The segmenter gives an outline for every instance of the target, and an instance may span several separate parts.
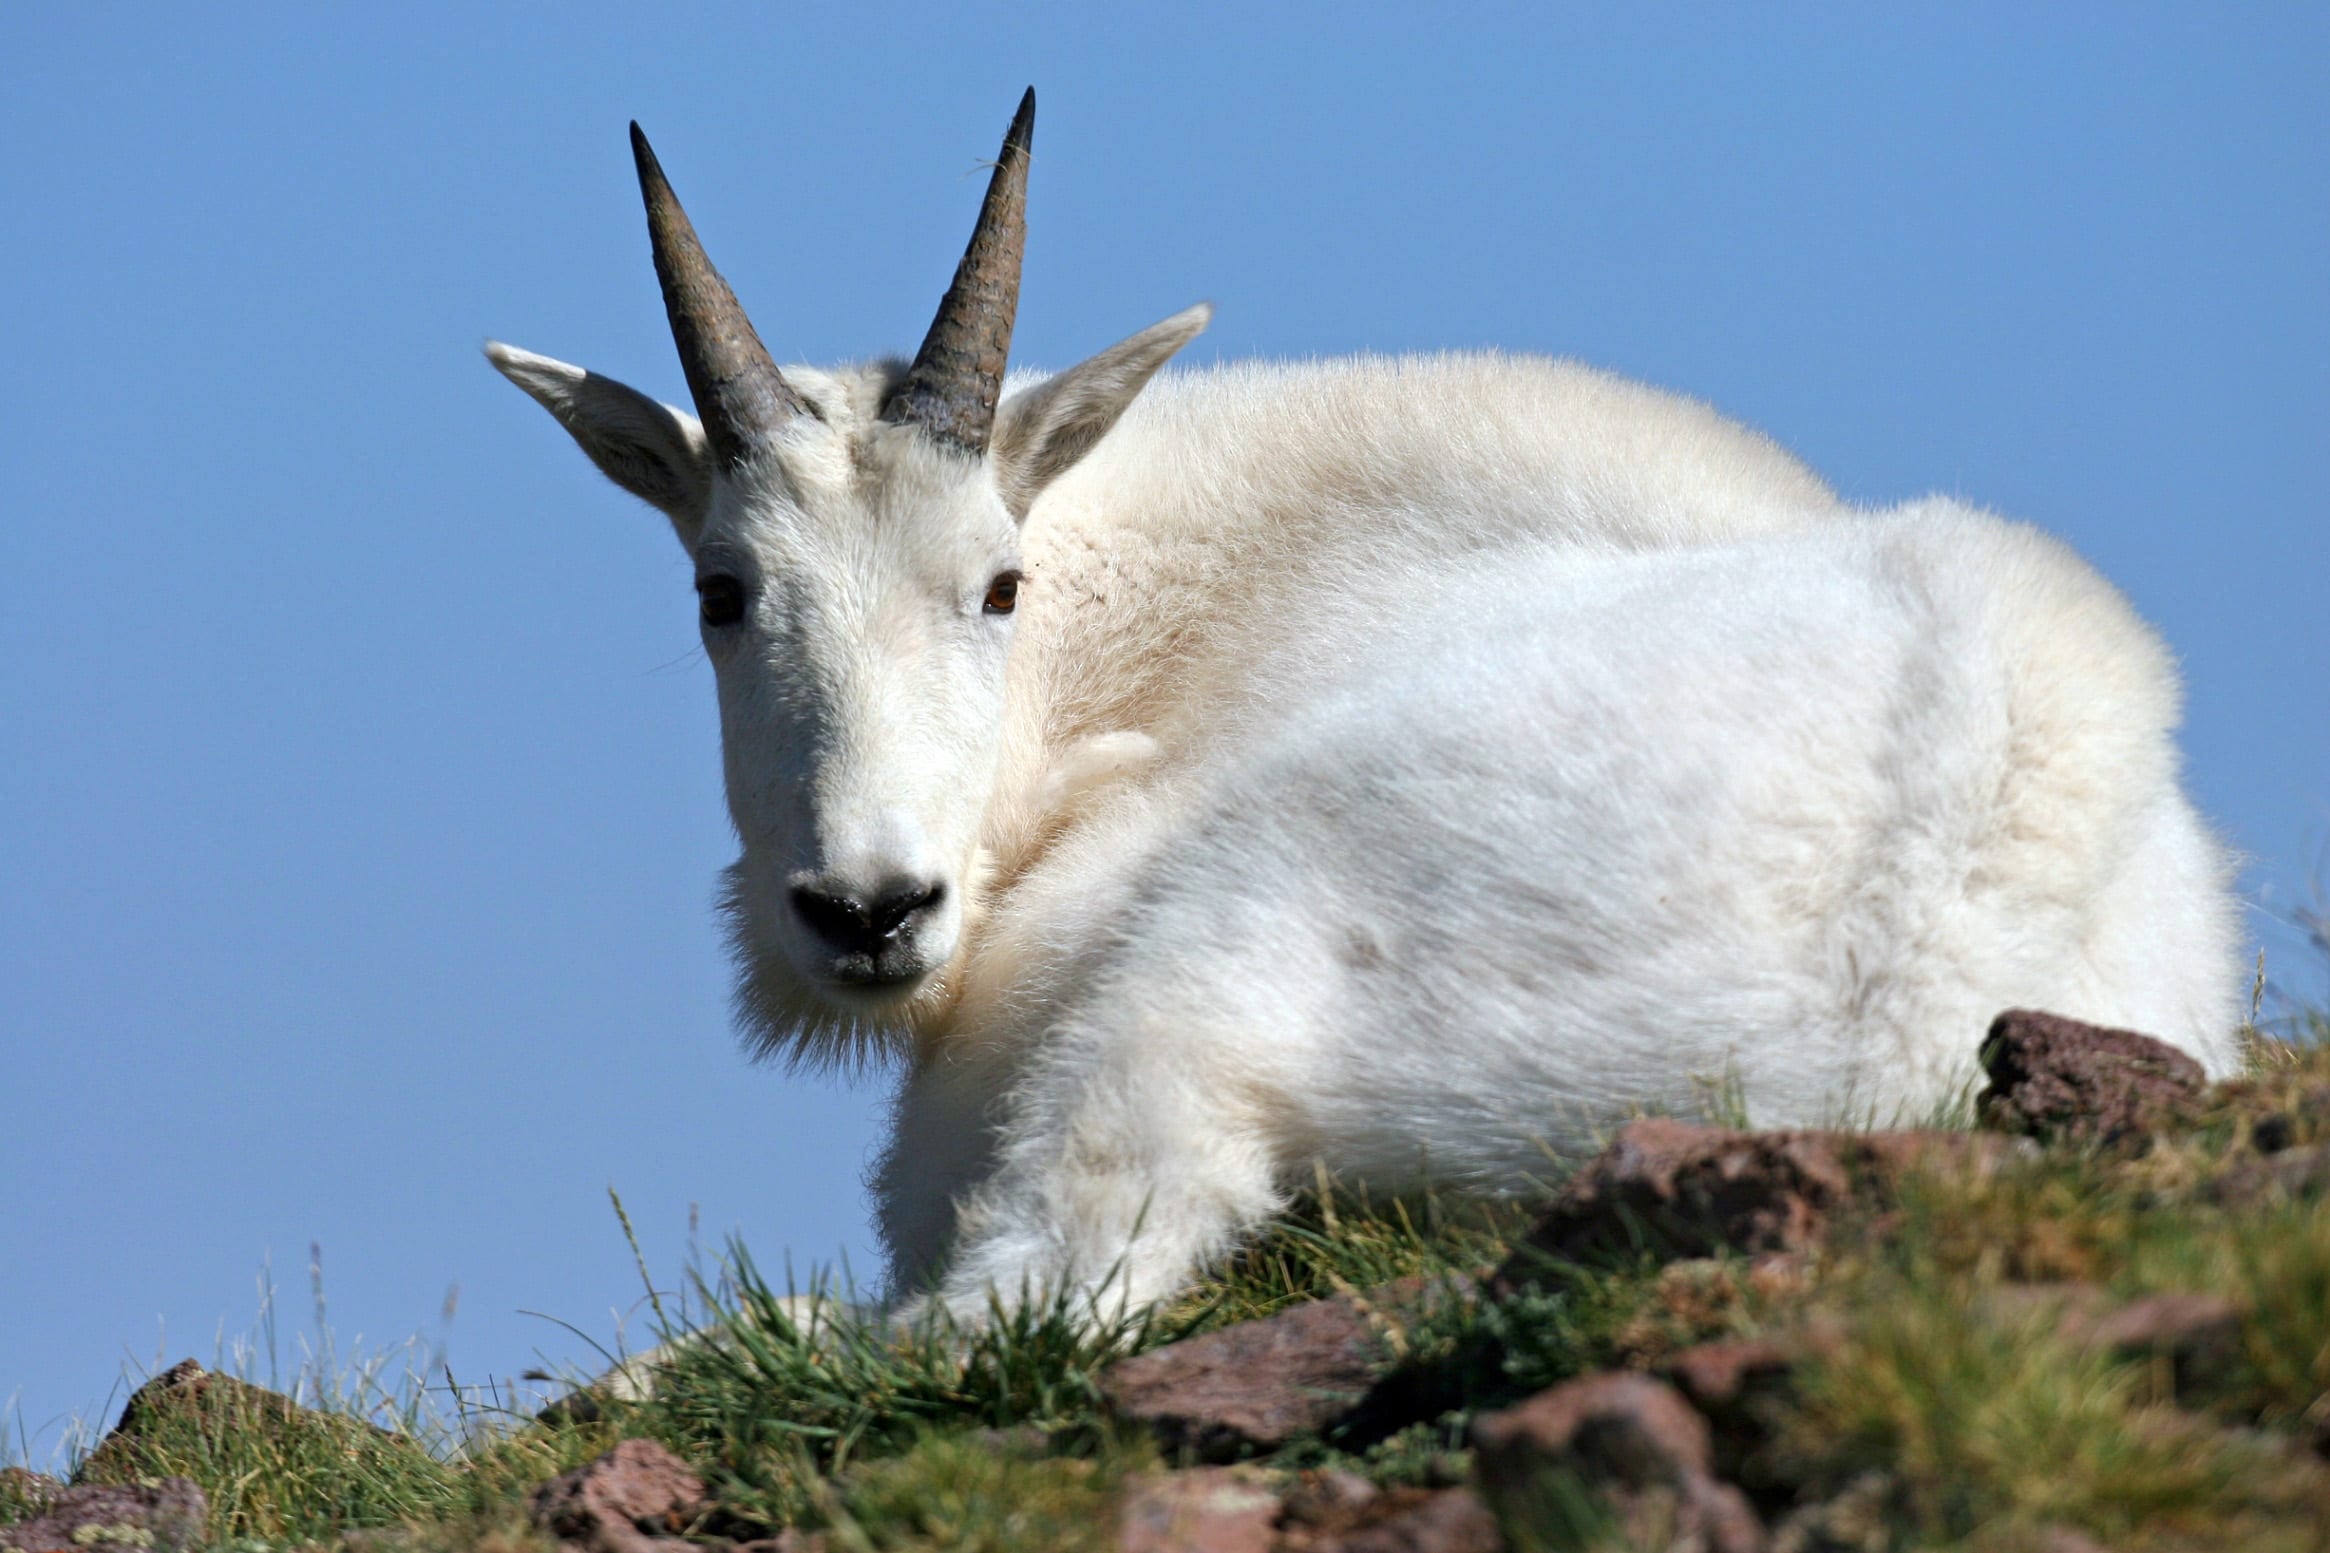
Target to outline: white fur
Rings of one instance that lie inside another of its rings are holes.
[[[1108,1303],[1165,1298],[1325,1168],[1375,1191],[1521,1192],[1632,1107],[1689,1107],[1705,1081],[1729,1076],[1761,1125],[1920,1116],[1970,1083],[1979,1036],[2001,1008],[2032,1005],[2162,1033],[2221,1074],[2233,1065],[2239,987],[2221,856],[2176,789],[2174,683],[2160,646],[2105,584],[2051,539],[1949,502],[1931,501],[1854,523],[1708,549],[1593,561],[1525,554],[1404,578],[1408,620],[1381,630],[1353,666],[1190,786],[1121,800],[1038,936],[1057,965],[1038,1003],[968,1036],[981,1061],[926,1066],[909,1089],[885,1186],[898,1222],[926,1235],[944,1212],[917,1187],[922,1139],[984,1129],[992,1144],[958,1215],[940,1298],[976,1317],[990,1290],[1073,1286]]]
[[[1609,1119],[1730,1071],[1759,1122],[1920,1112],[1964,1084],[1987,1019],[2014,1003],[2151,1029],[2225,1070],[2238,997],[2224,861],[2176,787],[2174,673],[2160,645],[2091,571],[2043,536],[1943,501],[1858,516],[1784,450],[1700,405],[1564,362],[1482,355],[1241,366],[1149,379],[1206,321],[1193,308],[1054,378],[1015,378],[986,459],[967,458],[877,418],[897,365],[785,374],[817,407],[743,470],[715,470],[693,418],[580,369],[496,345],[493,362],[554,413],[611,479],[665,509],[700,573],[744,579],[748,618],[705,635],[718,680],[730,808],[742,847],[727,884],[742,1017],[764,1049],[814,1060],[899,1056],[908,1064],[876,1190],[895,1292],[931,1286],[958,1312],[1064,1284],[1135,1304],[1163,1297],[1325,1167],[1367,1188],[1514,1192]],[[805,880],[869,890],[903,876],[945,887],[875,987],[851,979],[807,937],[787,898]],[[981,610],[991,577],[1026,572],[1015,616]]]

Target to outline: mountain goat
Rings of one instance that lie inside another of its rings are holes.
[[[1965,1082],[1984,1021],[2017,1002],[2146,1027],[2225,1068],[2238,996],[2223,860],[2176,787],[2174,677],[2163,650],[2107,585],[2051,540],[1945,501],[1858,515],[1783,449],[1700,405],[1569,364],[1486,355],[1223,368],[1151,378],[1208,320],[1192,307],[1055,376],[1005,379],[1023,237],[1033,93],[1012,122],[964,259],[916,358],[828,371],[774,365],[633,126],[655,262],[696,416],[579,368],[494,343],[487,352],[618,485],[665,511],[694,562],[704,642],[717,679],[728,803],[742,849],[725,882],[741,1018],[762,1050],[814,1062],[903,1057],[907,1068],[876,1190],[894,1297],[929,1291],[960,1315],[1045,1287],[1140,1303],[1166,1296],[1324,1166],[1374,1189],[1517,1190],[1596,1125],[1729,1067],[1759,1122],[1927,1108]]]

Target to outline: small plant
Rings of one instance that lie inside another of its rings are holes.
[[[693,1331],[668,1328],[650,1399],[622,1412],[626,1425],[664,1440],[709,1469],[723,1498],[748,1518],[776,1526],[798,1518],[817,1504],[816,1484],[861,1459],[899,1456],[937,1432],[1027,1427],[1049,1434],[1091,1429],[1098,1414],[1094,1374],[1113,1356],[1147,1345],[1152,1321],[1148,1316],[1093,1323],[1065,1296],[1001,1309],[977,1329],[961,1330],[939,1312],[906,1329],[821,1290],[807,1296],[776,1292],[741,1246],[733,1246],[716,1284],[698,1277],[693,1300],[709,1320]]]
[[[1782,1442],[1791,1477],[1823,1495],[1875,1478],[1889,1485],[1884,1500],[1903,1538],[1958,1539],[2019,1525],[2077,1525],[2113,1547],[2313,1548],[2312,1517],[2323,1507],[2319,1488],[2274,1445],[2226,1431],[2153,1398],[2141,1366],[2066,1340],[2046,1316],[2004,1321],[1987,1312],[1980,1277],[1913,1258],[1908,1265],[1871,1266],[1832,1289],[1826,1308],[1850,1315],[1840,1340],[1812,1365]]]

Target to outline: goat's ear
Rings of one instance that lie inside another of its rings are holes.
[[[1201,302],[1008,399],[1000,406],[990,452],[998,488],[1014,518],[1023,518],[1037,495],[1096,445],[1164,362],[1208,326],[1212,307]]]
[[[711,492],[711,457],[706,437],[696,417],[660,403],[619,382],[559,361],[493,341],[483,347],[490,363],[552,414],[593,462],[616,485],[667,513],[684,545],[693,552],[707,514]]]

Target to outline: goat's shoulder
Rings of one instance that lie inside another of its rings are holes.
[[[1777,442],[1702,403],[1572,361],[1491,351],[1231,363],[1162,373],[1091,456],[1040,499],[1030,525],[1095,534],[1122,530],[1285,533],[1294,544],[1334,538],[1336,526],[1375,519],[1387,530],[1428,532],[1450,540],[1518,532],[1656,544],[1788,526],[1801,513],[1835,507],[1834,491]]]

